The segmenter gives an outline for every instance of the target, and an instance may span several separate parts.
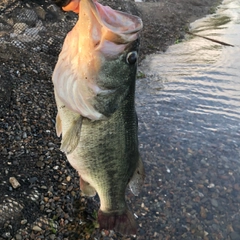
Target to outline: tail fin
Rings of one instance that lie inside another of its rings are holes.
[[[100,227],[100,231],[101,229],[110,230],[114,230],[124,235],[136,234],[137,230],[137,225],[133,215],[127,208],[126,211],[121,214],[117,212],[107,213],[102,212],[104,211],[99,210],[98,213],[98,220]]]

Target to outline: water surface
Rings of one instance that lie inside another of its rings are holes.
[[[189,35],[184,42],[172,46],[164,53],[149,56],[142,63],[140,67],[142,72],[146,73],[146,77],[137,81],[137,109],[139,117],[140,150],[146,167],[147,179],[142,195],[143,199],[141,203],[143,213],[141,213],[139,222],[146,223],[147,227],[142,226],[142,236],[152,237],[158,239],[240,239],[240,214],[239,210],[240,202],[240,1],[229,0],[223,2],[215,14],[206,17],[191,24],[191,32],[208,37],[234,45],[234,47],[225,46],[202,38]]]

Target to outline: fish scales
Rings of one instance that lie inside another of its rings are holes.
[[[136,168],[139,156],[138,152],[137,129],[137,121],[134,103],[134,81],[128,95],[119,109],[115,112],[105,121],[92,121],[86,118],[83,119],[81,134],[79,145],[73,153],[67,156],[70,158],[78,159],[76,164],[81,162],[81,166],[72,164],[75,169],[80,169],[83,164],[84,166],[85,175],[87,175],[84,180],[96,189],[102,189],[98,191],[99,196],[103,194],[105,197],[100,198],[109,201],[105,204],[110,209],[115,209],[117,205],[125,204],[125,190]],[[121,184],[118,184],[119,179],[121,179]]]
[[[56,130],[58,136],[62,135],[61,150],[66,153],[68,161],[78,171],[80,178],[80,188],[85,195],[92,196],[97,192],[100,199],[100,208],[98,212],[98,221],[101,229],[115,230],[123,234],[135,234],[137,230],[136,222],[125,201],[125,192],[128,184],[134,195],[138,194],[144,180],[144,170],[138,149],[138,126],[134,100],[135,96],[135,85],[137,66],[137,56],[139,44],[138,33],[142,28],[141,18],[124,13],[115,11],[92,0],[80,0],[79,20],[73,29],[66,38],[53,74],[54,92],[58,110],[56,121]]]

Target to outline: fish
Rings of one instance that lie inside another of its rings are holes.
[[[143,26],[142,20],[137,16],[122,12],[103,5],[94,0],[81,0],[79,6],[79,14],[77,23],[67,35],[57,61],[52,77],[57,108],[56,125],[56,132],[58,137],[62,136],[60,149],[65,153],[69,162],[78,173],[80,178],[80,188],[82,193],[87,196],[93,196],[97,193],[100,200],[100,206],[97,219],[100,229],[113,230],[124,235],[137,234],[137,224],[134,216],[126,202],[125,195],[128,185],[134,195],[138,195],[144,182],[145,173],[143,163],[139,154],[138,139],[138,120],[135,105],[135,88],[139,46],[139,34]]]

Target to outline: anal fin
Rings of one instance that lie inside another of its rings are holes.
[[[139,158],[138,164],[136,169],[129,183],[129,186],[133,194],[136,196],[140,193],[141,188],[144,182],[145,174],[144,167],[141,158]]]
[[[81,130],[82,124],[82,117],[80,114],[79,117],[78,117],[73,121],[72,125],[68,130],[62,137],[61,148],[60,146],[61,151],[67,154],[69,154],[74,151],[78,144],[79,143]]]

